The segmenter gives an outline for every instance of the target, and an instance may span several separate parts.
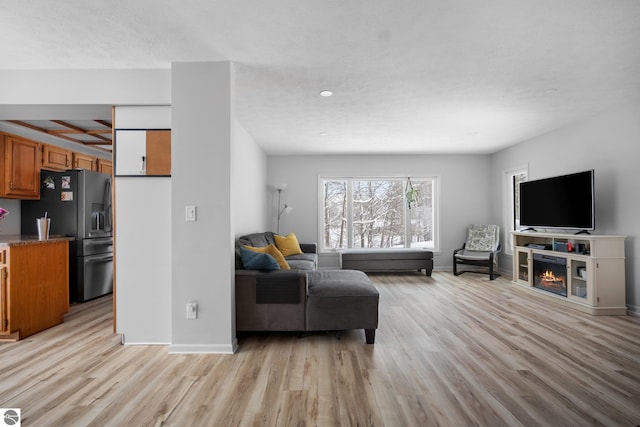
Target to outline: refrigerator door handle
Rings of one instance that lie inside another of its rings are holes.
[[[104,245],[111,245],[112,243],[112,239],[108,239],[110,240],[94,241],[85,241],[85,245],[87,246]],[[89,239],[84,239],[87,240]]]
[[[102,216],[100,212],[93,212],[92,215],[92,222],[95,223],[95,227],[94,229],[92,224],[92,229],[97,231],[102,229],[101,225],[101,216]],[[103,223],[105,221],[103,220],[102,220]]]
[[[111,226],[112,221],[111,220],[111,207],[112,209],[111,202],[111,180],[110,178],[105,181],[104,205],[104,214],[103,223],[105,232],[110,232],[112,227]]]

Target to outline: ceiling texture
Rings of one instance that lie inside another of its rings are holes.
[[[233,61],[236,69],[236,114],[239,122],[269,154],[350,154],[489,153],[590,117],[615,106],[640,100],[640,0],[367,0],[113,0],[64,0],[5,0],[0,3],[0,69],[109,69],[113,68],[168,69],[174,61]],[[54,120],[74,121],[68,110],[65,117],[50,117]],[[321,90],[331,90],[334,96],[320,97]],[[92,117],[108,121],[112,117]]]

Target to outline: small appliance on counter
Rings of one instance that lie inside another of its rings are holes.
[[[21,234],[26,235],[38,235],[36,218],[41,218],[46,211],[50,222],[49,236],[58,235],[74,237],[69,246],[69,272],[70,302],[83,302],[112,292],[113,276],[113,245],[111,225],[111,175],[83,170],[72,170],[64,172],[56,172],[41,170],[40,200],[22,200],[21,205]]]

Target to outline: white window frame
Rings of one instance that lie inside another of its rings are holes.
[[[380,176],[353,176],[331,175],[318,175],[317,185],[318,239],[319,245],[318,249],[320,253],[331,253],[340,252],[341,249],[324,248],[324,226],[323,203],[323,182],[329,180],[345,180],[347,183],[347,191],[350,195],[352,191],[352,181],[357,180],[390,180],[407,179],[406,175],[402,175],[392,176],[388,175]],[[433,180],[433,202],[434,206],[433,213],[433,236],[434,248],[429,250],[435,253],[440,253],[440,207],[441,179],[440,175],[412,175],[410,178],[417,181],[422,180]],[[353,231],[351,226],[347,226],[347,245],[350,249],[353,244]],[[351,217],[353,210],[353,204],[352,197],[347,197],[347,215]],[[410,234],[405,227],[405,247],[409,247],[410,243]],[[407,224],[409,214],[405,211],[405,224]]]
[[[514,204],[514,196],[513,177],[520,174],[525,174],[528,180],[529,172],[529,167],[527,163],[526,165],[510,168],[503,172],[503,228],[504,234],[503,245],[504,251],[506,255],[513,255],[512,246],[512,232],[516,230],[514,224],[515,215]]]

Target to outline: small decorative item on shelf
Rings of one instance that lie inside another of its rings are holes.
[[[576,269],[577,274],[580,278],[585,279],[586,279],[587,275],[586,267],[584,266],[578,266]]]

